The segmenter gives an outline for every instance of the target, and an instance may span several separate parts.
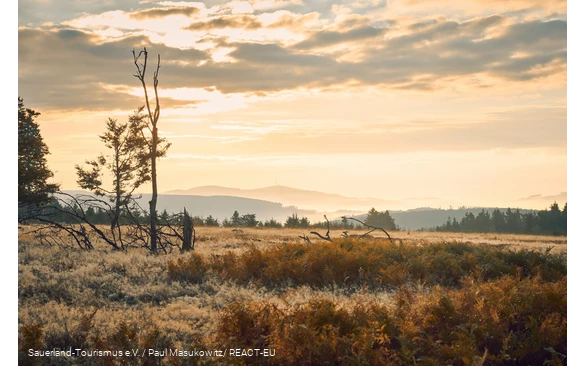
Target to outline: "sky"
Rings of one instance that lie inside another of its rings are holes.
[[[145,102],[130,50],[146,47],[149,53],[148,73],[150,82],[156,55],[160,53],[159,93],[161,97],[160,133],[172,143],[167,156],[159,161],[159,192],[208,185],[217,185],[249,189],[277,184],[356,197],[376,197],[424,206],[514,206],[543,209],[567,191],[567,1],[550,0],[436,0],[308,1],[304,0],[248,1],[88,1],[20,0],[18,4],[18,90],[26,106],[42,113],[37,119],[51,154],[47,159],[63,189],[77,189],[74,166],[107,151],[98,138],[109,117],[123,121]]]

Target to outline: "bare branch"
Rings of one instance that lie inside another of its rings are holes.
[[[356,221],[363,225],[363,226],[373,229],[368,232],[360,236],[361,239],[370,233],[376,230],[380,230],[385,233],[389,240],[392,241],[392,239],[388,232],[384,229],[380,227],[376,227],[371,225],[366,224],[362,221],[356,218],[343,216],[342,218],[343,218]]]
[[[309,232],[312,234],[316,235],[320,238],[327,241],[332,241],[330,237],[330,223],[325,214],[324,217],[327,223],[327,231],[325,235],[326,236],[323,236],[319,233],[315,231]]]
[[[88,225],[97,235],[114,249],[118,250],[122,249],[117,244],[115,239],[113,240],[108,237],[104,232],[93,223],[88,220],[85,213],[84,205],[100,203],[98,204],[111,207],[108,203],[90,196],[83,195],[76,197],[70,194],[62,192],[58,192],[55,194],[60,194],[70,198],[72,203],[68,205],[74,209],[70,210],[64,210],[55,206],[50,206],[54,211],[64,214],[73,219],[80,225],[80,229],[75,233],[85,239],[89,240],[86,234],[86,230],[84,225]],[[46,218],[39,218],[40,221],[53,225],[66,231],[68,231],[62,224]],[[89,197],[83,203],[79,201],[84,197]],[[58,198],[59,202],[67,202],[62,199]]]

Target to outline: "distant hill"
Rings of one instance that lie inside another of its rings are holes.
[[[307,210],[299,209],[295,206],[286,206],[280,203],[272,202],[263,200],[221,195],[207,196],[184,195],[158,194],[157,211],[161,212],[165,210],[170,213],[176,213],[181,212],[185,207],[189,213],[194,216],[206,217],[210,215],[217,219],[221,222],[225,218],[230,218],[236,209],[240,214],[254,213],[258,220],[265,221],[272,218],[276,220],[284,223],[288,217],[295,213],[300,217],[306,216],[310,221],[322,221],[324,213],[334,217],[346,215],[358,214],[363,211],[351,210],[340,210],[329,212],[313,210]],[[144,194],[137,201],[143,209],[148,210],[148,203],[151,197],[151,194]],[[65,192],[73,195],[88,194],[87,192],[79,191],[67,191]]]
[[[281,203],[284,205],[293,205],[300,208],[316,210],[336,210],[340,209],[355,210],[368,210],[373,207],[397,207],[401,202],[369,197],[363,198],[346,197],[341,195],[293,188],[279,185],[269,187],[254,189],[243,189],[215,186],[205,186],[197,187],[186,190],[176,190],[165,192],[164,195],[173,195],[222,196],[230,196],[248,198]]]

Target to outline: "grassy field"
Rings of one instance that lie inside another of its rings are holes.
[[[155,257],[142,248],[130,248],[125,252],[115,252],[104,246],[91,251],[38,244],[38,240],[21,229],[19,240],[19,355],[20,364],[189,365],[193,364],[364,365],[420,364],[433,365],[517,365],[566,364],[567,316],[566,238],[516,235],[395,232],[393,243],[382,237],[340,239],[341,231],[331,231],[332,243],[320,240],[306,230],[280,229],[242,229],[242,233],[226,228],[197,228],[197,244],[193,253],[173,252]],[[29,356],[29,350],[46,351],[72,349],[73,355]],[[297,237],[305,234],[312,238],[310,245]]]

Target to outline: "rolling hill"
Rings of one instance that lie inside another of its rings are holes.
[[[163,193],[166,195],[197,196],[232,196],[280,203],[284,205],[293,205],[297,207],[305,209],[326,211],[343,209],[348,210],[357,210],[364,211],[374,207],[395,207],[401,202],[369,197],[363,198],[348,197],[336,194],[332,194],[315,191],[294,188],[278,185],[254,189],[243,189],[215,186],[206,186],[196,187],[185,190],[174,190]]]

